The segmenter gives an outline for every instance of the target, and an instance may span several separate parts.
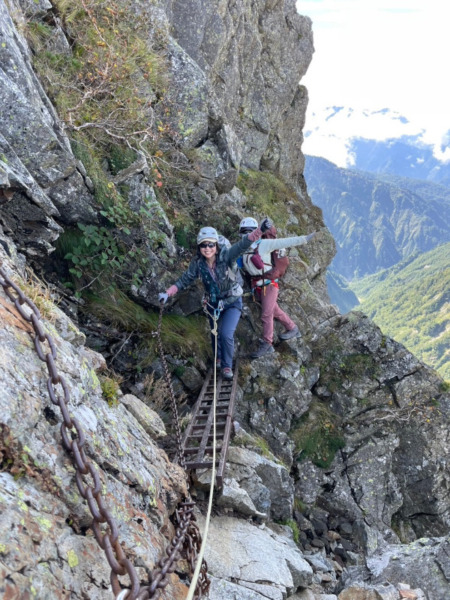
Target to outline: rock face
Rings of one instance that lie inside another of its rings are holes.
[[[298,84],[308,68],[312,55],[311,20],[296,13],[295,2],[242,1],[231,4],[225,1],[207,2],[200,0],[179,1],[171,2],[171,22],[175,39],[205,74],[209,82],[208,89],[212,91],[210,102],[218,101],[223,113],[221,120],[228,126],[221,126],[215,133],[218,151],[234,145],[228,131],[234,130],[240,147],[228,161],[228,170],[239,166],[239,154],[243,164],[258,169],[262,165],[278,170],[289,179],[297,180],[303,169],[303,158],[301,153],[302,133],[297,129],[293,132],[291,124],[303,125],[307,99],[306,89]],[[225,173],[227,165],[223,164],[220,170]],[[282,36],[283,44],[278,43]]]
[[[300,587],[306,588],[312,580],[312,569],[304,559],[292,540],[287,537],[276,535],[266,527],[259,528],[249,524],[224,517],[219,517],[211,521],[209,538],[210,543],[206,559],[213,573],[218,577],[226,581],[237,581],[246,587],[256,592],[255,598],[267,596],[280,599],[286,595],[290,595]],[[212,595],[213,599],[224,597],[218,586],[217,592]],[[269,595],[271,589],[276,595]],[[231,592],[233,586],[227,586]],[[258,561],[253,560],[258,555]],[[270,582],[265,585],[261,582]]]
[[[367,569],[357,567],[350,569],[344,580],[349,589],[358,582],[367,581],[369,576],[372,589],[381,591],[383,582],[390,581],[399,581],[402,577],[410,582],[412,588],[419,588],[427,592],[423,596],[417,591],[408,596],[406,592],[400,597],[407,598],[416,598],[425,597],[431,600],[441,600],[448,596],[450,546],[448,537],[443,539],[423,538],[403,547],[393,546],[388,546],[382,555],[368,562]],[[342,595],[342,598],[351,597]]]
[[[0,293],[2,397],[0,404],[1,511],[0,532],[2,597],[28,597],[31,579],[35,598],[62,598],[64,589],[71,590],[73,597],[111,598],[111,592],[107,590],[110,570],[105,555],[91,535],[82,535],[93,519],[76,486],[74,465],[61,446],[61,413],[49,399],[47,388],[48,372],[36,352],[30,333],[32,329],[5,295],[2,287]],[[138,399],[110,408],[104,399],[96,372],[105,366],[103,358],[85,346],[65,340],[67,327],[60,327],[64,317],[54,306],[43,322],[45,331],[54,339],[58,371],[67,382],[67,409],[86,434],[85,450],[99,475],[104,499],[118,523],[120,540],[138,565],[143,562],[152,568],[168,541],[163,532],[170,536],[171,526],[168,515],[187,488],[183,470],[169,462],[165,453],[158,449],[153,440],[135,416]],[[2,248],[3,267],[9,276],[21,280]]]
[[[0,138],[0,184],[3,191],[1,199],[2,208],[1,221],[6,230],[18,244],[19,248],[31,256],[45,255],[52,250],[51,245],[62,231],[61,224],[74,223],[80,221],[95,222],[97,218],[92,206],[92,195],[86,185],[54,109],[44,92],[31,66],[31,58],[27,43],[15,27],[3,0],[0,4],[0,121],[2,125],[2,134]],[[23,26],[24,20],[18,7],[14,13]]]
[[[399,598],[410,592],[430,600],[443,600],[449,593],[448,553],[449,507],[449,398],[444,381],[358,312],[342,316],[328,300],[324,274],[335,252],[334,241],[307,195],[301,147],[307,92],[299,83],[310,62],[313,50],[310,20],[296,13],[294,0],[133,1],[133,11],[146,23],[146,42],[162,45],[170,74],[165,100],[152,106],[156,127],[170,132],[172,139],[157,138],[174,171],[189,174],[173,187],[174,197],[161,199],[144,156],[115,174],[104,165],[110,186],[120,186],[134,215],[143,212],[154,227],[145,243],[149,269],[141,284],[126,290],[154,315],[158,291],[182,269],[190,255],[174,234],[177,218],[179,237],[188,236],[178,220],[187,213],[195,227],[212,222],[231,238],[241,217],[272,205],[253,207],[237,178],[245,169],[287,184],[291,193],[277,207],[283,214],[284,234],[319,231],[310,245],[290,251],[291,265],[281,284],[280,303],[298,324],[303,336],[285,342],[275,341],[275,353],[251,362],[248,357],[261,331],[260,306],[247,300],[237,331],[240,364],[234,427],[223,489],[216,493],[206,552],[211,580],[210,599],[334,600],[338,598]],[[61,444],[61,413],[48,396],[48,372],[30,337],[31,327],[0,286],[0,376],[3,392],[0,401],[0,593],[7,598],[63,599],[111,599],[110,564],[94,538],[90,505],[80,494],[74,466]],[[144,333],[139,320],[112,349],[106,333],[118,327],[107,320],[83,331],[41,291],[43,326],[53,339],[58,372],[67,380],[68,411],[86,434],[85,451],[99,475],[101,492],[117,524],[118,538],[144,585],[173,535],[172,514],[188,488],[185,475],[160,446],[171,448],[163,405],[159,416],[149,406],[145,387],[161,378],[163,370],[160,360],[135,370],[116,400],[105,402],[100,381],[106,358],[88,347],[96,341],[119,370],[129,376]],[[22,33],[29,17],[51,25],[60,54],[72,49],[49,1],[0,2],[0,125],[0,258],[3,267],[30,295],[37,285],[25,281],[26,267],[51,251],[61,230],[78,222],[95,224],[99,216],[89,176],[73,155],[63,126],[31,66],[31,54]],[[171,356],[174,384],[185,411],[193,404],[207,367],[194,350],[191,357]],[[166,600],[186,597],[187,567],[181,562],[162,595]],[[181,294],[169,311],[181,317],[199,312],[201,293]],[[202,508],[211,474],[196,472],[192,488]],[[426,579],[419,581],[413,569],[415,555],[426,567]],[[75,319],[74,298],[61,304]],[[128,234],[137,240],[144,236],[143,226]]]

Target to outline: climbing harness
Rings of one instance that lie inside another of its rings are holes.
[[[270,285],[272,285],[277,288],[279,288],[278,280],[264,279],[263,281],[260,277],[256,277],[251,279],[251,285],[253,301],[256,301],[256,297],[257,293],[259,293],[265,296],[266,292],[266,288]],[[258,285],[256,283],[262,280],[262,284]]]
[[[207,593],[209,586],[206,563],[202,560],[201,537],[193,512],[194,503],[190,498],[180,503],[175,513],[175,535],[166,550],[166,556],[159,561],[157,567],[149,576],[149,584],[141,586],[137,571],[125,554],[119,539],[118,526],[102,496],[102,486],[99,471],[87,457],[84,450],[86,439],[84,432],[79,422],[69,414],[68,405],[70,398],[68,384],[56,368],[57,353],[55,344],[51,336],[44,330],[39,309],[7,275],[4,269],[0,266],[0,285],[23,319],[32,325],[34,332],[34,345],[39,359],[46,363],[48,372],[47,388],[51,402],[59,407],[63,418],[61,429],[62,445],[70,455],[75,467],[75,478],[78,491],[86,501],[93,518],[92,527],[97,543],[104,552],[111,569],[110,579],[113,593],[116,600],[150,600],[170,583],[167,576],[175,570],[175,565],[182,552],[186,557],[193,572],[196,564],[196,585],[192,597],[197,600]],[[130,589],[123,589],[118,577],[128,575],[131,585]],[[42,344],[46,341],[49,351],[44,351]],[[181,449],[181,434],[178,426],[177,430]],[[24,310],[25,304],[31,312]],[[159,317],[161,325],[162,310]],[[56,386],[60,386],[60,392],[57,391]]]
[[[217,334],[218,336],[217,328],[217,324],[221,313],[224,309],[224,304],[223,300],[219,300],[216,307],[210,301],[210,297],[208,294],[204,294],[202,300],[202,306],[203,310],[207,316],[214,320],[214,324],[211,332],[215,337],[215,345],[216,343],[214,362],[216,362],[217,352]]]

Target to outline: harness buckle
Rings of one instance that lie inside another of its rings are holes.
[[[224,308],[224,304],[223,300],[219,300],[217,308],[214,309],[214,318],[217,319],[219,318],[220,314],[223,310]]]

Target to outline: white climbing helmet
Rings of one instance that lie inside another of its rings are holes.
[[[258,223],[257,222],[254,218],[250,217],[246,217],[242,219],[240,223],[239,230],[241,232],[244,230],[253,230],[257,228],[258,227]]]
[[[197,244],[198,246],[201,242],[208,241],[218,243],[219,241],[219,236],[216,230],[212,227],[203,227],[199,232],[197,238]]]

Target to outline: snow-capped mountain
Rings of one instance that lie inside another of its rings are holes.
[[[424,128],[397,112],[386,108],[379,110],[368,110],[356,109],[340,106],[334,106],[308,112],[304,133],[303,153],[325,158],[341,167],[425,180],[450,186],[450,123],[442,124],[434,130]]]

